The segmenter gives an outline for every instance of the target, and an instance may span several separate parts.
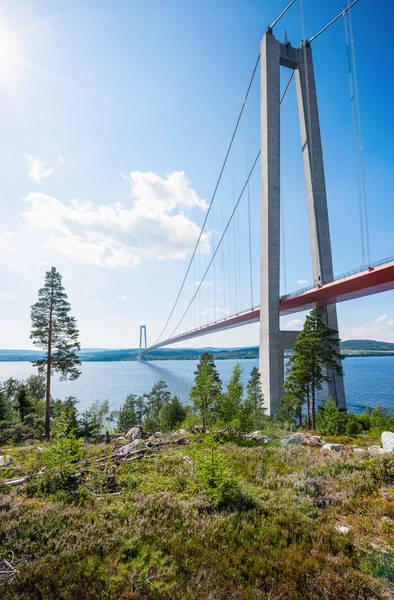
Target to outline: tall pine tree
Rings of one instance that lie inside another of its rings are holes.
[[[342,374],[342,368],[339,362],[341,356],[337,350],[339,343],[338,332],[324,323],[317,309],[313,309],[306,318],[303,329],[298,336],[293,348],[293,353],[288,363],[288,375],[285,385],[286,392],[293,395],[295,399],[303,397],[307,407],[307,428],[316,429],[316,399],[317,393],[322,387],[323,382],[331,381],[327,374],[327,370],[334,370],[337,374]]]
[[[247,395],[247,401],[253,405],[256,421],[257,426],[261,427],[264,417],[266,410],[264,403],[264,399],[262,389],[261,381],[261,377],[257,367],[253,367],[250,376],[246,389]]]
[[[190,393],[190,397],[194,405],[201,417],[204,430],[207,424],[211,417],[212,411],[220,396],[222,387],[222,383],[218,374],[212,355],[206,352],[201,355],[197,369],[194,373],[195,377],[195,384]]]
[[[231,377],[227,386],[227,391],[219,396],[215,409],[218,423],[223,426],[226,427],[229,432],[239,428],[239,418],[242,406],[243,390],[244,392],[242,381],[242,370],[240,364],[235,364]]]
[[[32,362],[34,366],[38,367],[38,373],[46,375],[46,412],[45,433],[46,439],[50,440],[50,409],[51,377],[56,372],[60,372],[62,381],[68,379],[75,380],[82,374],[77,367],[81,364],[79,359],[78,352],[80,350],[79,335],[75,318],[69,315],[71,307],[62,284],[62,278],[54,266],[45,274],[45,286],[38,291],[38,300],[31,308],[31,317],[32,327],[30,336],[34,345],[45,351],[44,358]]]

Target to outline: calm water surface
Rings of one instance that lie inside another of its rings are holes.
[[[61,382],[54,376],[52,393],[54,397],[63,398],[72,395],[78,399],[80,411],[86,409],[96,400],[109,400],[111,409],[117,409],[123,402],[128,394],[133,393],[138,395],[148,392],[155,381],[164,380],[172,393],[177,394],[182,401],[187,401],[193,382],[197,361],[154,361],[149,363],[131,362],[86,362],[82,364],[82,375],[77,381]],[[346,358],[344,362],[345,382],[348,409],[360,413],[367,405],[373,407],[379,404],[385,407],[394,408],[394,356],[386,357],[364,357]],[[239,362],[243,369],[243,376],[245,385],[253,367],[258,366],[258,360],[247,359],[239,361],[229,360],[218,360],[216,364],[224,385],[228,382],[234,365]],[[37,371],[30,363],[22,362],[0,363],[0,381],[10,377],[22,379]]]

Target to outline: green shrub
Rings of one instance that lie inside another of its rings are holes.
[[[346,429],[346,434],[351,435],[356,435],[360,433],[362,429],[362,426],[358,419],[356,415],[352,413],[351,413],[347,416]]]
[[[394,431],[394,417],[391,410],[382,408],[379,405],[375,408],[374,408],[370,414],[370,427],[371,433],[379,435],[384,431]]]
[[[219,453],[219,443],[215,440],[213,434],[204,441],[208,452],[197,458],[197,481],[208,495],[212,503],[216,507],[224,507],[233,501],[239,494],[239,484],[238,479],[232,476],[227,462]]]
[[[336,435],[345,433],[346,427],[346,414],[339,411],[331,396],[326,403],[323,409],[319,409],[316,420],[317,424],[317,428],[319,432],[325,434]]]

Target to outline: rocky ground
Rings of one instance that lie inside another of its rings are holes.
[[[382,441],[370,437],[336,438],[273,431],[257,432],[238,440],[222,432],[218,455],[237,484],[239,493],[226,506],[214,506],[198,476],[198,465],[210,452],[206,442],[209,434],[180,431],[171,436],[146,434],[137,427],[125,436],[104,444],[83,446],[77,459],[70,464],[64,456],[62,466],[48,467],[48,448],[42,445],[2,449],[0,469],[0,592],[1,598],[84,599],[240,599],[361,599],[394,598],[394,471],[393,434],[383,435]]]

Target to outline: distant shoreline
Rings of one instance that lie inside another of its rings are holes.
[[[105,356],[95,357],[89,356],[87,357],[81,356],[81,362],[138,362],[138,357],[116,357]],[[394,356],[394,351],[354,351],[352,352],[342,352],[343,358],[358,357],[379,357]],[[198,361],[200,354],[199,355],[165,356],[148,356],[147,362],[160,361]],[[234,353],[230,353],[225,357],[221,352],[219,356],[212,352],[214,360],[257,360],[259,357],[258,352],[254,355],[249,354],[247,355]],[[0,363],[13,363],[17,362],[24,363],[30,363],[40,357],[12,356],[0,356]],[[285,356],[290,356],[290,353],[286,353]]]
[[[257,360],[259,356],[259,347],[255,346],[245,347],[223,348],[217,347],[195,348],[159,348],[146,353],[145,357],[148,361],[187,360],[198,360],[205,351],[213,355],[214,360],[225,360],[230,359],[234,360],[253,359]],[[349,340],[341,342],[340,346],[343,356],[351,357],[394,356],[394,343],[369,340]],[[85,362],[103,362],[138,361],[140,353],[138,348],[122,349],[90,348],[82,348],[80,352],[80,361]],[[30,362],[42,358],[44,353],[40,351],[15,349],[16,350],[0,349],[0,362]],[[291,356],[291,350],[284,355]]]

